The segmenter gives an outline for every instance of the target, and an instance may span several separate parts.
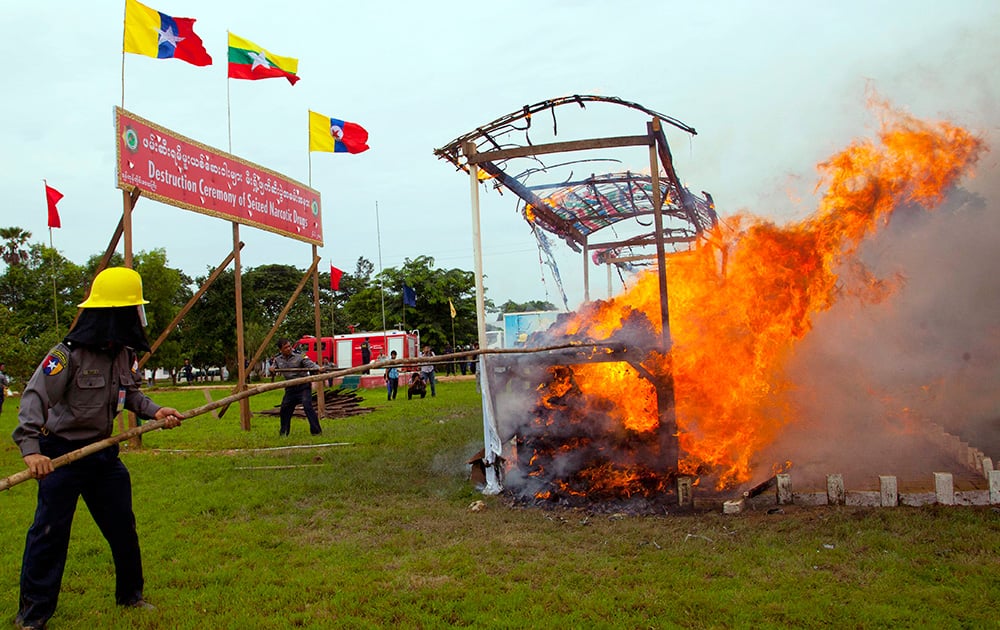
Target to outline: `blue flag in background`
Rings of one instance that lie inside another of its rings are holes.
[[[416,307],[416,294],[414,289],[408,286],[404,282],[403,289],[403,302],[404,306]]]

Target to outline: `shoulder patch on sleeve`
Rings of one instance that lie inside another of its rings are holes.
[[[41,366],[44,374],[48,376],[52,376],[56,375],[62,371],[66,365],[68,360],[64,352],[59,349],[53,349],[46,357],[43,361]]]

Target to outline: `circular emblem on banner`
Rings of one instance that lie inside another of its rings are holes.
[[[133,153],[137,152],[139,143],[138,136],[134,129],[127,127],[122,135],[127,149]]]
[[[319,210],[319,208],[318,201],[314,199],[312,202],[311,206],[312,212],[314,216],[318,216]]]

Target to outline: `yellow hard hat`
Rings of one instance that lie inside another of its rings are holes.
[[[149,303],[143,298],[141,277],[136,271],[123,267],[110,267],[99,273],[94,279],[88,298],[77,306],[84,308],[104,308],[141,305]]]

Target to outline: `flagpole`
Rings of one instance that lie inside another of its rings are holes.
[[[122,51],[121,74],[121,107],[124,111],[125,74],[125,26],[127,18],[127,0],[123,4],[123,30]]]
[[[49,224],[48,228],[50,239],[50,247],[53,251],[52,270],[53,302],[54,310],[55,328],[59,329],[57,292],[56,273],[55,265],[56,263],[54,254],[55,250],[53,240],[52,226]],[[47,180],[43,179],[43,183],[46,191],[46,196],[48,196],[48,191]]]
[[[335,308],[336,290],[333,289],[332,284],[333,283],[332,276],[332,266],[333,268],[332,261],[330,262],[331,270],[331,338],[335,344]]]
[[[231,121],[231,111],[230,88],[231,81],[227,73],[227,79],[226,83],[227,87],[227,119],[228,141],[228,149],[229,153],[232,153],[232,144]],[[227,48],[230,34],[230,33],[227,29]]]
[[[381,240],[380,239],[380,222],[378,206],[378,202],[376,199],[375,207],[377,234],[377,240],[379,267],[380,288],[382,313],[382,326],[384,339],[386,335],[385,299],[384,290],[384,281],[382,271]],[[386,350],[387,341],[384,340],[383,351],[384,353]]]
[[[242,390],[246,389],[248,376],[245,361],[245,354],[244,325],[242,295],[242,269],[240,251],[240,232],[239,223],[235,220],[231,221],[234,253],[234,272],[237,355],[237,389]],[[227,95],[227,122],[228,152],[232,154],[231,109],[230,86],[231,80],[227,74],[226,89]],[[242,430],[249,431],[251,427],[251,412],[248,404],[244,405],[244,401],[240,401],[240,422]],[[227,29],[227,51],[230,33]]]

